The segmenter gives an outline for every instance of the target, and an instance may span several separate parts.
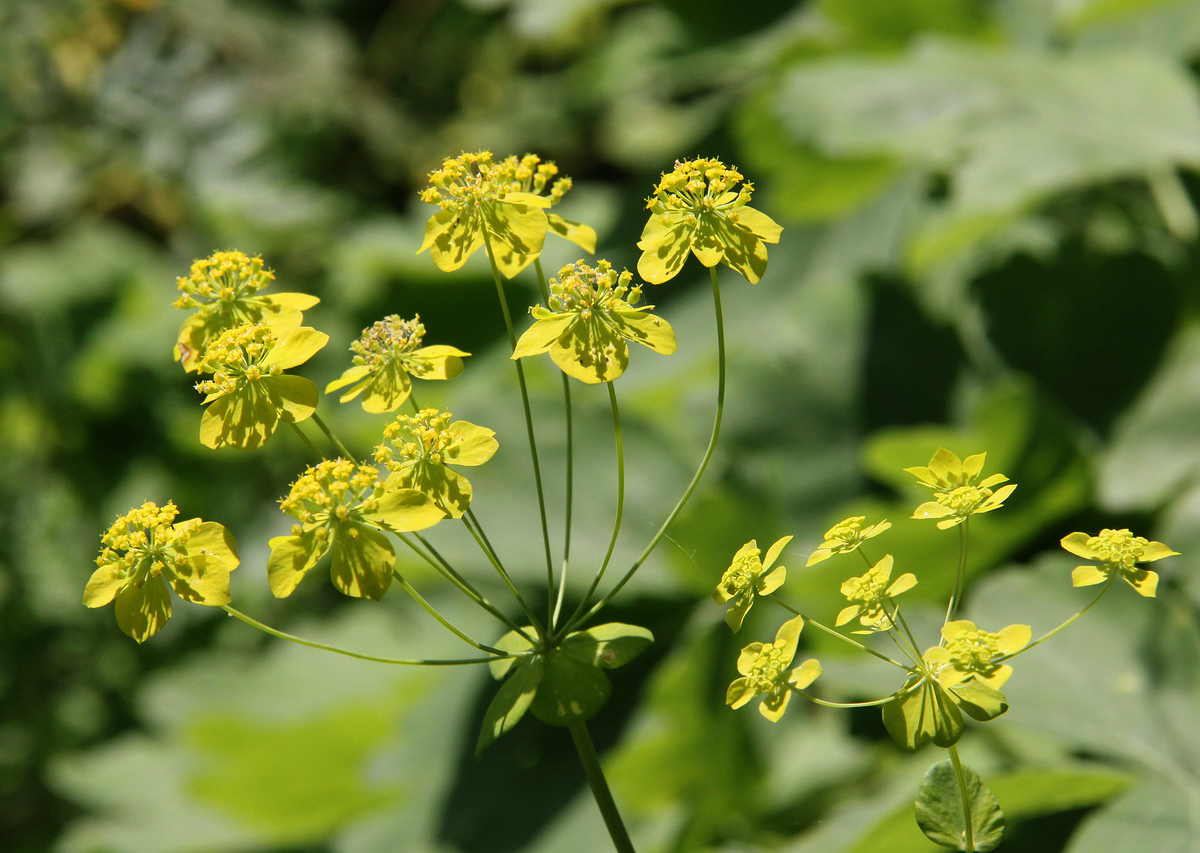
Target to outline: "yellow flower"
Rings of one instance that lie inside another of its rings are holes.
[[[748,205],[754,188],[738,171],[715,159],[676,161],[673,171],[665,174],[646,204],[651,213],[637,246],[644,251],[638,262],[638,272],[642,279],[653,284],[664,282],[678,274],[690,252],[707,268],[723,263],[740,273],[752,283],[758,283],[767,266],[767,243],[778,243],[782,228],[769,217]]]
[[[176,523],[177,507],[169,502],[161,508],[151,501],[117,519],[102,538],[103,548],[96,560],[98,566],[86,586],[82,602],[88,607],[99,607],[115,601],[116,620],[122,631],[141,643],[158,631],[170,618],[172,610],[168,586],[183,600],[209,606],[219,606],[230,602],[229,575],[239,564],[234,539],[222,525],[196,518]]]
[[[938,682],[948,689],[973,680],[997,691],[1012,675],[1012,667],[1001,662],[1029,644],[1032,635],[1030,625],[1010,625],[996,634],[979,629],[972,621],[964,620],[947,622],[942,629],[944,645],[931,648],[924,655],[924,660],[935,668]]]
[[[198,309],[181,327],[174,356],[189,371],[198,369],[198,363],[209,343],[226,330],[251,323],[264,323],[280,334],[300,325],[303,311],[320,302],[316,297],[301,293],[258,294],[276,277],[272,271],[264,267],[261,257],[250,257],[239,251],[222,251],[193,263],[188,276],[176,279],[181,294],[173,304],[177,309]]]
[[[916,576],[906,572],[889,585],[893,562],[891,554],[886,556],[860,576],[851,578],[842,583],[839,591],[852,603],[840,612],[835,625],[840,626],[857,617],[862,625],[869,630],[854,633],[869,633],[888,630],[894,625],[885,605],[888,600],[914,587],[917,583]]]
[[[301,422],[312,416],[317,404],[317,388],[310,379],[283,374],[284,370],[304,363],[327,343],[328,335],[308,327],[296,327],[278,336],[265,324],[252,324],[225,331],[206,349],[197,367],[203,372],[212,374],[212,378],[196,383],[196,390],[206,395],[203,404],[207,406],[200,426],[200,442],[211,449],[226,446],[255,450],[268,440],[283,421]]]
[[[332,550],[331,581],[345,595],[378,600],[385,594],[392,580],[395,559],[393,546],[381,531],[406,532],[427,529],[445,517],[428,497],[412,490],[387,491],[378,479],[378,469],[339,458],[323,461],[309,468],[294,482],[288,495],[280,501],[281,510],[299,521],[288,536],[275,537],[269,541],[268,580],[275,596],[287,597],[316,563]]]
[[[499,447],[493,431],[465,421],[450,422],[451,414],[427,407],[414,416],[402,415],[385,427],[384,434],[386,441],[375,448],[374,458],[391,472],[386,482],[388,489],[414,489],[430,497],[439,508],[452,518],[460,518],[469,507],[473,493],[469,480],[448,466],[479,466],[489,460]]]
[[[411,377],[426,379],[450,379],[459,375],[463,367],[462,358],[471,355],[452,346],[440,345],[420,347],[425,331],[418,314],[411,321],[404,320],[397,315],[390,315],[363,330],[361,337],[351,344],[354,366],[345,371],[340,378],[329,383],[324,391],[328,394],[347,386],[352,386],[340,398],[340,402],[347,402],[362,394],[362,404],[365,411],[376,414],[395,410],[408,399],[412,389]]]
[[[800,666],[789,670],[797,649],[799,635],[803,626],[803,617],[797,616],[781,625],[773,643],[754,642],[743,648],[737,666],[742,676],[731,683],[727,691],[726,702],[736,710],[760,695],[764,697],[759,706],[760,713],[771,722],[779,721],[785,711],[793,691],[806,688],[822,673],[818,660],[810,659]]]
[[[1072,574],[1073,586],[1078,587],[1092,585],[1106,581],[1116,573],[1142,596],[1155,597],[1158,577],[1156,572],[1140,567],[1137,563],[1154,561],[1179,554],[1162,543],[1135,536],[1127,529],[1104,529],[1094,537],[1078,531],[1061,539],[1062,548],[1077,556],[1097,561],[1100,565],[1082,565],[1075,568]]]
[[[739,630],[746,615],[751,608],[757,595],[770,595],[786,580],[786,568],[782,565],[774,566],[775,561],[793,536],[786,536],[776,541],[769,549],[765,559],[760,559],[760,551],[755,540],[745,543],[735,555],[731,564],[725,571],[713,595],[714,600],[721,605],[733,599],[733,604],[726,612],[725,619],[730,628],[735,632]]]
[[[970,516],[998,509],[1016,488],[1016,484],[1010,484],[994,490],[993,487],[1008,480],[1004,474],[994,474],[976,483],[987,455],[983,453],[970,456],[963,460],[944,448],[939,448],[927,466],[919,466],[904,469],[935,492],[934,500],[923,503],[916,508],[913,518],[939,518],[937,527],[944,529],[960,524]]]
[[[857,549],[862,542],[884,532],[891,527],[891,523],[885,520],[865,528],[861,528],[866,516],[847,517],[824,533],[824,541],[810,556],[806,565],[811,566],[836,554],[848,553]]]
[[[560,200],[571,185],[569,178],[556,178],[558,168],[530,153],[519,159],[513,155],[496,164],[490,151],[482,151],[444,160],[441,168],[430,173],[428,186],[421,194],[422,201],[440,206],[440,211],[428,220],[420,252],[429,249],[436,265],[447,273],[459,269],[479,247],[488,244],[497,268],[510,279],[531,263],[540,253],[548,229],[571,240],[590,252],[596,247],[594,230],[544,211]]]
[[[550,284],[549,309],[537,305],[530,310],[536,321],[520,338],[511,357],[517,359],[548,352],[556,365],[568,375],[590,384],[613,381],[623,373],[628,364],[629,350],[626,341],[633,341],[661,354],[671,354],[677,349],[674,331],[666,321],[647,312],[654,306],[634,307],[640,298],[640,285],[630,289],[631,274],[627,272],[617,273],[607,261],[601,260],[594,267],[582,261],[564,266]]]

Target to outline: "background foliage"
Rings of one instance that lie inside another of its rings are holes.
[[[536,554],[508,368],[485,266],[447,277],[415,253],[426,212],[414,193],[442,157],[480,148],[551,157],[577,182],[563,214],[597,226],[601,257],[632,267],[644,196],[676,157],[721,156],[757,183],[755,204],[788,227],[761,285],[727,287],[732,379],[726,434],[704,489],[612,616],[652,627],[660,642],[618,677],[595,733],[640,850],[927,851],[911,815],[911,793],[935,754],[902,755],[888,743],[876,713],[800,707],[776,726],[722,705],[741,641],[773,635],[777,616],[757,607],[736,642],[707,596],[740,543],[794,533],[787,596],[814,613],[835,614],[839,565],[797,570],[828,524],[848,514],[886,514],[898,564],[922,577],[912,596],[945,596],[954,543],[906,520],[916,499],[899,468],[924,462],[939,445],[977,453],[1021,485],[1007,507],[977,524],[967,618],[1044,630],[1079,607],[1057,539],[1069,531],[1129,526],[1178,550],[1154,602],[1116,593],[1064,635],[1019,659],[1006,718],[965,738],[962,751],[999,797],[1011,826],[1002,851],[1188,851],[1200,833],[1199,630],[1200,325],[1197,321],[1200,6],[1189,0],[765,0],[749,3],[613,0],[51,0],[0,5],[0,823],[9,851],[159,851],[604,850],[609,845],[563,733],[525,721],[475,763],[470,752],[490,684],[483,673],[396,671],[279,645],[211,612],[188,607],[144,648],[79,601],[102,530],[120,513],[148,498],[227,524],[242,545],[234,602],[285,629],[383,653],[444,655],[452,646],[399,598],[373,606],[312,586],[281,606],[265,592],[265,538],[287,528],[274,503],[307,460],[302,446],[281,438],[260,453],[210,452],[197,444],[198,400],[169,354],[181,316],[170,308],[174,277],[217,248],[262,253],[284,287],[321,296],[309,319],[334,337],[307,374],[322,384],[340,373],[356,332],[385,313],[421,314],[431,338],[476,352],[461,380],[422,395],[496,431],[509,448],[475,479],[478,511],[505,554]],[[678,356],[635,358],[628,381],[632,533],[651,533],[703,448],[714,370],[703,274],[649,293],[681,335]],[[845,701],[895,689],[876,672],[821,646],[824,696]],[[609,489],[580,496],[580,554],[607,535]],[[580,423],[604,450],[582,463],[608,482],[603,400],[584,397]],[[379,424],[343,406],[328,415],[365,452]],[[553,392],[549,369],[532,381]]]

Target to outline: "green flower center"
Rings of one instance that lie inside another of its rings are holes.
[[[729,596],[734,596],[748,589],[756,580],[762,572],[763,567],[760,558],[761,551],[757,548],[753,550],[737,555],[733,564],[726,570],[721,579],[721,586]]]
[[[948,641],[945,647],[951,658],[951,666],[963,672],[970,672],[987,676],[998,666],[992,661],[1002,653],[999,645],[1000,635],[978,629],[965,632]]]
[[[412,320],[405,320],[393,313],[363,330],[361,337],[350,345],[351,351],[355,353],[352,364],[359,365],[367,364],[374,369],[381,368],[391,361],[397,359],[419,347],[425,333],[425,328],[416,314]]]
[[[785,671],[790,664],[792,656],[788,654],[788,650],[781,644],[769,643],[763,645],[757,656],[750,664],[746,677],[757,693],[770,693],[778,687],[783,678]]]
[[[934,495],[936,502],[950,509],[957,514],[964,515],[971,513],[984,501],[992,495],[992,490],[971,485],[963,485]]]

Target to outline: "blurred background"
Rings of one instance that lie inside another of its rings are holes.
[[[148,499],[227,525],[240,541],[234,605],[282,629],[383,656],[461,656],[463,648],[398,593],[379,604],[341,598],[317,572],[292,598],[277,603],[265,585],[266,539],[289,528],[275,503],[310,458],[286,432],[257,454],[200,447],[198,397],[170,354],[183,313],[172,309],[176,275],[219,248],[262,254],[282,289],[319,295],[306,319],[333,340],[303,371],[322,386],[349,365],[348,343],[383,314],[422,315],[428,340],[475,352],[460,380],[418,386],[420,399],[497,430],[502,453],[472,476],[478,514],[518,576],[537,589],[540,549],[512,372],[486,263],[446,276],[416,252],[429,209],[415,195],[443,157],[479,149],[552,158],[576,183],[560,211],[598,228],[601,258],[633,268],[647,194],[676,158],[720,156],[755,182],[754,204],[786,226],[759,286],[722,271],[730,347],[729,409],[719,451],[700,492],[608,617],[651,627],[658,643],[615,677],[613,698],[591,727],[640,851],[929,851],[910,813],[916,783],[941,752],[901,753],[886,737],[876,708],[847,713],[795,702],[777,726],[722,702],[742,644],[772,638],[784,611],[758,606],[735,638],[708,596],[741,543],[793,534],[785,598],[830,622],[840,607],[837,585],[861,566],[836,560],[801,570],[826,527],[849,514],[889,518],[895,528],[875,543],[922,580],[905,600],[933,643],[952,574],[958,537],[906,519],[922,496],[901,468],[925,463],[938,447],[979,453],[1020,486],[1005,508],[973,523],[967,616],[988,627],[1023,622],[1041,634],[1091,599],[1070,586],[1063,534],[1125,526],[1183,553],[1162,564],[1159,598],[1143,601],[1122,583],[1072,629],[1017,660],[1005,718],[969,730],[960,748],[1001,799],[1012,851],[1193,851],[1200,832],[1200,483],[1200,325],[1197,321],[1200,5],[1188,0],[772,0],[735,4],[704,0],[7,0],[0,4],[0,844],[13,853],[129,851],[605,851],[610,845],[565,733],[526,719],[476,761],[473,740],[494,685],[483,671],[375,666],[281,643],[209,609],[177,605],[171,624],[141,648],[80,599],[104,530],[116,516]],[[707,274],[692,261],[679,278],[646,294],[680,333],[677,356],[636,353],[621,390],[630,463],[629,510],[618,558],[628,564],[668,511],[700,458],[711,422],[716,362]],[[612,441],[604,395],[576,393],[580,449],[574,594],[602,554],[612,516]],[[896,689],[895,676],[805,635],[826,669],[815,691],[836,702],[876,697]],[[545,361],[530,368],[553,505],[561,505],[559,380]],[[323,416],[365,457],[384,422],[327,399]],[[403,560],[414,583],[486,641],[500,633]],[[437,530],[439,546],[488,584],[469,545]],[[551,274],[578,250],[549,240],[543,264]],[[518,315],[537,299],[529,280],[508,289]]]

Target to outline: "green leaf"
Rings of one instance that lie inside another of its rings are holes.
[[[545,660],[545,675],[530,706],[532,713],[541,721],[551,725],[566,727],[592,718],[603,707],[611,693],[611,685],[603,670],[598,667],[583,663],[561,650],[556,649],[549,652]]]
[[[519,663],[510,677],[502,684],[485,712],[475,750],[476,758],[495,740],[515,726],[529,708],[538,691],[544,675],[544,665],[542,657],[532,657]]]
[[[927,771],[919,787],[916,802],[916,820],[925,835],[937,843],[954,850],[990,851],[998,845],[1004,833],[1004,817],[994,795],[982,782],[978,774],[968,767],[962,767],[969,809],[964,809],[963,794],[951,761],[947,760],[936,764]],[[968,845],[968,829],[972,843]]]
[[[501,637],[493,646],[501,651],[517,653],[528,651],[534,648],[533,644],[524,636],[515,631],[510,631]],[[493,677],[498,680],[502,679],[519,663],[519,659],[513,658],[490,660],[488,667]],[[525,626],[524,630],[528,636],[536,636],[535,629],[531,626]]]
[[[942,748],[953,745],[961,736],[964,726],[961,712],[942,686],[932,679],[922,678],[919,686],[895,698],[883,706],[883,721],[889,733],[897,744],[908,751],[914,751],[931,741]]]
[[[572,633],[563,640],[562,650],[572,657],[586,664],[610,669],[622,666],[632,660],[653,643],[653,633],[644,627],[621,623],[607,623],[586,630]]]
[[[984,722],[994,719],[1007,711],[1009,706],[1003,693],[973,680],[965,685],[952,688],[952,693],[961,708],[970,716],[977,721]]]

